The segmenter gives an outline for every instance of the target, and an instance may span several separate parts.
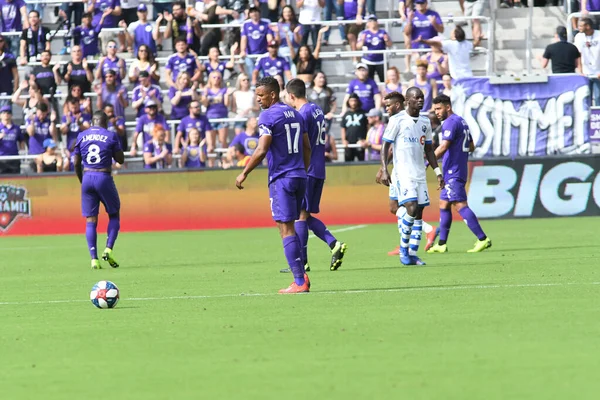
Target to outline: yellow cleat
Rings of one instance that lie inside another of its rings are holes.
[[[481,252],[486,249],[490,248],[492,245],[491,239],[487,238],[483,240],[478,240],[475,244],[473,249],[468,250],[467,253],[474,253]]]
[[[448,252],[448,249],[446,244],[441,245],[437,244],[436,244],[432,246],[431,246],[427,253],[444,253]]]
[[[102,258],[104,261],[108,262],[111,267],[114,268],[118,268],[119,266],[118,262],[113,258],[112,253],[112,249],[108,248],[106,248],[103,253]]]
[[[92,259],[91,262],[91,269],[102,269],[101,265],[98,259]]]

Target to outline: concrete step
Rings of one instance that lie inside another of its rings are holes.
[[[538,26],[537,21],[538,18],[549,17],[556,17],[560,19],[564,23],[566,20],[566,15],[564,12],[562,7],[555,7],[533,7],[534,26]],[[498,8],[496,11],[497,20],[506,20],[518,18],[526,18],[529,14],[529,8],[512,8],[506,9]]]

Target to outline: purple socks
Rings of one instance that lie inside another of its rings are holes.
[[[442,245],[446,244],[452,223],[452,214],[451,210],[444,209],[440,209],[440,233],[439,240],[438,244]]]
[[[459,213],[466,223],[469,228],[473,233],[480,241],[486,239],[486,236],[481,227],[476,216],[468,206],[461,209]]]
[[[328,244],[330,248],[334,248],[333,247],[337,241],[337,240],[329,231],[323,222],[316,218],[312,216],[306,220],[309,229],[320,239]]]
[[[107,241],[106,248],[113,249],[115,243],[120,229],[120,220],[119,216],[109,216],[109,220],[107,230]]]
[[[305,282],[304,277],[304,266],[302,263],[302,253],[299,239],[297,235],[292,236],[284,237],[282,241],[283,241],[284,253],[290,268],[294,277],[295,283],[300,286],[304,285]]]
[[[86,237],[91,258],[94,259],[98,259],[97,252],[97,234],[96,230],[97,226],[97,223],[91,222],[86,222]]]
[[[309,234],[308,230],[307,221],[295,221],[295,230],[299,240],[301,249],[302,259],[304,266],[308,262],[307,253],[307,247]]]

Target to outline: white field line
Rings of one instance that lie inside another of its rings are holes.
[[[565,283],[542,283],[520,284],[499,284],[477,285],[444,286],[432,287],[416,287],[381,289],[369,289],[330,291],[314,291],[306,295],[329,295],[350,294],[373,293],[423,292],[431,291],[480,290],[523,288],[557,287],[576,286],[585,286],[600,285],[600,282],[567,282]],[[174,300],[184,300],[207,299],[245,297],[266,297],[279,296],[278,293],[273,292],[271,293],[252,293],[209,295],[185,296],[148,297],[142,298],[125,298],[120,300],[125,302],[132,301],[151,301]],[[0,306],[21,305],[51,304],[74,303],[86,302],[90,300],[76,299],[78,300],[49,300],[18,302],[0,302]]]
[[[362,225],[356,225],[338,229],[332,230],[330,230],[330,233],[337,233],[355,230],[364,228],[368,226],[369,225],[364,224]],[[316,237],[313,233],[309,236],[309,240],[310,238],[314,238]]]

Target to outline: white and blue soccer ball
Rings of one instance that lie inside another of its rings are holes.
[[[93,287],[90,293],[90,299],[93,304],[98,308],[103,309],[113,308],[117,305],[119,298],[119,290],[117,286],[112,282],[108,281],[98,281]]]

